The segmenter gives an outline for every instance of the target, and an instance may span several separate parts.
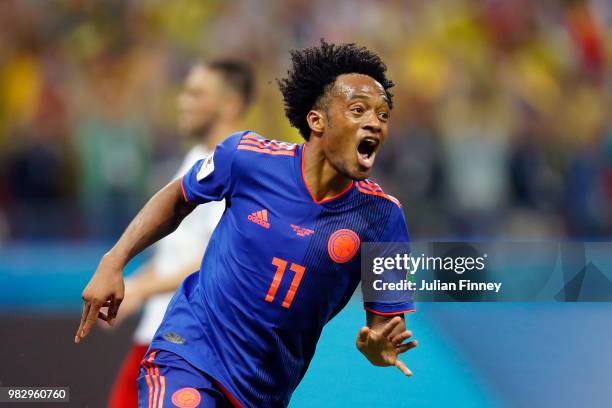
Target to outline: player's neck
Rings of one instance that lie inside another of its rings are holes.
[[[346,190],[352,182],[352,180],[341,174],[329,163],[318,143],[308,142],[304,144],[303,159],[303,176],[308,188],[316,201],[321,201],[336,196]]]
[[[214,124],[209,130],[200,140],[209,150],[213,150],[218,144],[224,140],[230,135],[240,130],[242,130],[241,123],[238,119],[234,121],[220,121]]]

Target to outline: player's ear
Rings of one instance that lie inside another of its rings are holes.
[[[307,115],[307,121],[310,128],[316,135],[322,134],[325,129],[326,123],[325,115],[321,111],[315,110],[310,110]]]

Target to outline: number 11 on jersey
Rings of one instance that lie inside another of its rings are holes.
[[[288,263],[286,260],[274,257],[271,263],[277,268],[272,282],[265,298],[265,301],[269,302],[273,302],[281,282]],[[305,267],[291,262],[290,270],[295,273],[289,289],[283,301],[282,306],[286,308],[289,308],[300,284],[302,278],[305,271]]]

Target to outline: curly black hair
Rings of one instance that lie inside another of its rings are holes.
[[[301,135],[308,141],[310,134],[310,129],[306,118],[309,111],[316,106],[331,88],[339,75],[353,73],[368,75],[381,84],[387,95],[390,109],[392,106],[392,94],[388,91],[395,84],[386,77],[387,67],[378,55],[364,47],[360,47],[353,43],[337,45],[327,43],[322,38],[320,46],[298,50],[290,50],[292,66],[288,73],[288,77],[277,81],[284,99],[285,113],[292,126],[298,129]]]

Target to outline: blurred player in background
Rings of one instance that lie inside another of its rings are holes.
[[[133,347],[125,359],[111,392],[109,406],[113,408],[137,406],[137,379],[140,363],[163,317],[173,293],[187,275],[197,270],[205,248],[225,208],[224,201],[212,201],[198,207],[184,220],[176,231],[158,243],[152,259],[141,267],[133,276],[126,280],[124,300],[115,324],[143,308],[143,314],[135,333]],[[196,64],[189,72],[178,100],[178,122],[180,133],[196,143],[187,154],[175,177],[179,178],[197,161],[211,155],[216,145],[228,135],[243,127],[241,121],[254,96],[254,80],[251,68],[246,63],[230,59],[222,59]]]
[[[84,309],[74,342],[81,342],[97,319],[113,320],[124,296],[123,267],[139,252],[178,227],[184,217],[202,203],[224,199],[227,207],[208,245],[199,272],[187,277],[174,297],[144,359],[138,380],[139,406],[220,407],[235,406],[285,408],[308,367],[325,324],[344,308],[360,282],[360,242],[407,242],[409,238],[403,212],[397,200],[385,194],[377,184],[366,179],[371,172],[377,152],[386,138],[392,101],[391,82],[386,76],[386,66],[377,54],[353,44],[335,45],[324,42],[320,46],[292,52],[292,68],[280,85],[289,122],[300,131],[306,142],[300,145],[266,139],[250,131],[236,132],[217,146],[213,156],[197,162],[180,180],[173,181],[157,193],[135,218],[114,247],[103,257],[97,270],[83,292]],[[408,294],[394,303],[370,301],[364,303],[367,325],[358,331],[356,347],[373,365],[397,367],[405,376],[413,374],[398,356],[416,346],[405,326],[404,314],[415,310]],[[375,381],[369,393],[377,391]],[[99,311],[108,306],[107,315]]]

